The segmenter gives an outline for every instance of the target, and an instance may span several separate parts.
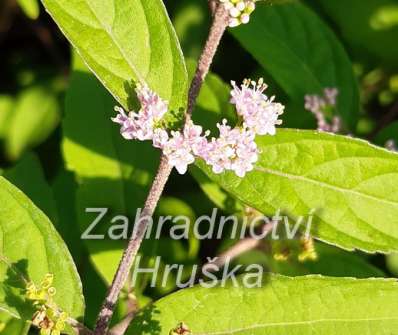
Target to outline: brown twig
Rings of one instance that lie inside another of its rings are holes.
[[[129,272],[142,241],[148,225],[149,219],[153,214],[165,185],[171,172],[172,168],[168,163],[166,156],[162,156],[158,171],[148,195],[144,208],[133,234],[124,252],[115,275],[97,319],[96,326],[94,332],[95,335],[102,335],[106,334],[117,301],[120,293],[127,279]]]
[[[193,79],[190,88],[188,98],[187,120],[189,120],[192,114],[193,108],[201,87],[207,74],[209,70],[218,46],[220,42],[222,36],[227,26],[228,14],[225,10],[223,6],[217,6],[217,10],[214,16],[213,23],[210,30],[209,35],[204,48],[198,62],[198,65]]]
[[[67,321],[70,326],[71,324],[71,326],[78,335],[93,335],[93,332],[75,319],[69,318]]]
[[[214,15],[216,13],[217,5],[217,1],[215,0],[208,0],[209,9],[212,15]]]
[[[94,335],[104,335],[107,333],[114,309],[120,293],[125,283],[134,260],[142,241],[148,225],[149,220],[144,218],[152,216],[165,185],[171,172],[172,168],[169,164],[166,157],[162,156],[159,168],[156,176],[148,195],[145,205],[132,237],[129,241],[128,245],[124,252],[118,268],[98,316],[94,332]],[[186,123],[190,119],[197,96],[209,69],[222,36],[227,26],[227,14],[222,6],[218,6],[209,35],[201,56],[199,60],[196,72],[191,84],[188,97],[188,107],[186,117]]]
[[[108,334],[109,335],[124,335],[129,325],[133,319],[136,313],[137,312],[130,312],[119,322],[113,327],[110,330]]]
[[[219,268],[223,267],[226,263],[232,260],[246,252],[253,250],[261,246],[265,239],[261,238],[248,237],[241,240],[225,251],[219,255],[213,260],[207,263],[202,266],[202,270],[211,271],[211,269],[216,267]],[[265,236],[272,230],[277,223],[275,222],[270,222],[263,225],[261,229],[261,233],[265,233]]]

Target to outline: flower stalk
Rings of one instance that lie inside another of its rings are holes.
[[[129,241],[127,247],[124,252],[113,280],[99,313],[94,331],[94,335],[104,335],[108,332],[110,322],[120,293],[125,284],[130,270],[141,244],[149,222],[148,218],[152,216],[171,172],[172,168],[166,156],[162,155],[158,171],[148,195],[140,220],[137,223],[138,226],[134,234]],[[198,63],[197,69],[189,90],[188,99],[188,107],[186,117],[186,125],[190,119],[196,99],[199,93],[200,89],[207,74],[223,34],[228,24],[228,15],[224,7],[219,5],[217,8],[213,17],[213,21],[208,38]]]

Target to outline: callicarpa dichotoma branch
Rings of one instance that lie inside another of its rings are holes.
[[[143,210],[140,219],[136,224],[135,230],[124,252],[113,280],[98,316],[94,332],[94,335],[104,335],[107,333],[116,303],[120,293],[126,281],[135,257],[139,249],[148,225],[149,219],[153,214],[172,169],[166,156],[162,155],[157,174],[150,190]],[[186,120],[188,122],[192,113],[194,105],[200,89],[207,74],[220,41],[225,30],[228,25],[228,13],[221,4],[217,8],[213,17],[213,21],[208,38],[199,61],[195,75],[190,87],[188,99],[188,106]]]

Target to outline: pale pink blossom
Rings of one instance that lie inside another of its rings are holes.
[[[178,131],[172,132],[172,137],[161,146],[165,155],[166,155],[170,164],[175,167],[180,174],[184,174],[187,170],[188,165],[194,162],[195,156],[202,157],[207,156],[208,144],[206,137],[208,135],[208,131],[202,136],[202,127],[194,124],[190,119],[185,126],[182,133]]]
[[[112,120],[122,126],[120,131],[123,137],[127,139],[150,140],[154,137],[154,130],[165,114],[168,109],[168,104],[152,91],[145,85],[137,85],[136,91],[138,99],[141,105],[141,108],[138,113],[132,111],[127,115],[121,107],[117,107],[114,109],[120,113]]]
[[[263,93],[267,87],[264,83],[261,78],[257,83],[246,79],[239,88],[234,81],[231,83],[233,88],[231,91],[231,103],[235,104],[237,112],[243,119],[245,125],[259,135],[275,135],[276,131],[275,125],[281,125],[282,121],[278,117],[284,113],[284,107],[282,104],[274,102],[274,97],[269,98]]]
[[[158,148],[163,149],[163,148],[169,139],[169,135],[168,135],[167,131],[161,128],[157,128],[153,131],[153,135],[152,142],[154,147]]]
[[[317,123],[317,129],[321,131],[336,133],[341,130],[341,119],[337,116],[333,116],[331,122],[328,122],[325,115],[326,111],[331,108],[335,108],[337,103],[338,89],[336,88],[325,88],[323,92],[324,94],[323,96],[313,95],[305,95],[305,103],[304,105],[305,109],[313,113],[316,119]]]
[[[182,131],[173,131],[169,134],[166,130],[160,127],[161,121],[168,108],[167,103],[145,85],[137,87],[137,97],[141,104],[141,110],[137,113],[132,111],[127,114],[120,106],[114,109],[119,113],[112,120],[121,125],[121,135],[127,139],[152,140],[153,146],[162,150],[170,165],[176,168],[181,175],[187,171],[188,166],[194,162],[196,157],[202,158],[206,163],[210,165],[215,173],[220,173],[228,170],[233,171],[240,177],[244,177],[246,173],[252,170],[259,154],[255,139],[256,134],[275,134],[275,126],[282,122],[278,118],[283,112],[284,106],[274,102],[274,98],[269,98],[263,94],[266,86],[261,79],[258,83],[246,81],[239,87],[232,82],[231,101],[236,107],[237,113],[242,119],[234,129],[228,125],[225,119],[217,126],[219,130],[219,137],[208,140],[209,131],[203,132],[203,128],[189,120]]]
[[[202,135],[203,130],[202,127],[193,123],[190,119],[185,126],[184,129],[183,135],[185,139],[191,148],[194,155],[202,157],[202,156],[206,155],[207,147],[208,142],[206,137],[209,135],[209,131],[207,131]]]
[[[221,173],[226,170],[233,170],[239,177],[243,177],[246,173],[252,170],[254,164],[258,159],[258,150],[255,141],[255,133],[249,129],[239,127],[231,128],[224,119],[222,123],[217,125],[220,133],[218,138],[212,138],[208,145],[207,156],[204,158],[207,164],[211,165],[214,173]]]
[[[181,132],[172,132],[172,137],[164,144],[163,148],[163,152],[167,157],[169,164],[177,169],[178,173],[183,174],[187,171],[188,165],[193,163],[195,160],[192,150],[191,146],[189,144],[186,140]]]

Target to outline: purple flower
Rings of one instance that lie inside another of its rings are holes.
[[[169,135],[168,135],[167,131],[161,128],[156,128],[153,133],[153,135],[152,142],[154,147],[158,148],[163,149],[163,148],[169,139]]]
[[[127,139],[152,140],[153,146],[162,150],[170,165],[176,168],[179,173],[183,174],[187,171],[188,165],[193,163],[196,156],[201,158],[210,165],[216,174],[228,170],[234,171],[240,177],[244,177],[246,173],[252,170],[255,163],[258,159],[258,150],[255,140],[256,134],[275,134],[275,126],[282,123],[278,118],[283,112],[284,106],[278,103],[273,102],[274,98],[269,99],[263,92],[267,87],[261,80],[257,83],[246,80],[239,88],[233,81],[231,95],[231,102],[236,105],[237,112],[243,121],[237,126],[232,129],[224,118],[221,124],[217,124],[219,131],[219,137],[208,140],[209,131],[204,132],[201,126],[195,125],[190,119],[182,131],[172,131],[171,135],[164,129],[160,127],[161,120],[168,109],[168,104],[146,86],[137,86],[136,93],[142,107],[138,113],[132,111],[127,115],[121,107],[114,107],[118,114],[111,120],[121,125],[121,135]]]
[[[195,158],[192,152],[192,149],[188,142],[180,132],[172,132],[172,136],[163,147],[163,153],[167,156],[169,164],[177,169],[180,174],[184,174],[187,170],[188,165],[194,162]]]
[[[326,119],[325,112],[331,108],[335,108],[337,101],[337,97],[339,93],[337,88],[324,88],[324,96],[312,95],[305,95],[305,103],[304,105],[305,109],[313,113],[317,121],[317,129],[321,131],[336,133],[341,130],[341,121],[340,117],[336,116],[333,117],[330,124]]]
[[[137,85],[136,91],[138,99],[141,105],[141,110],[137,113],[132,111],[127,115],[121,107],[117,107],[114,109],[120,113],[111,120],[121,125],[121,134],[126,139],[151,140],[154,135],[154,131],[156,124],[160,122],[168,109],[168,104],[164,101],[155,93],[148,88],[148,86]]]
[[[243,177],[245,174],[253,169],[253,165],[258,159],[258,150],[255,141],[255,133],[249,129],[237,127],[233,128],[227,125],[227,122],[224,118],[222,124],[217,124],[220,134],[218,138],[212,138],[211,142],[208,143],[207,154],[204,158],[207,164],[211,165],[214,173],[221,173],[226,170],[233,170],[238,176]]]
[[[185,126],[183,132],[172,132],[172,138],[163,143],[162,148],[163,148],[163,152],[167,157],[170,164],[175,167],[180,174],[184,174],[187,170],[188,165],[194,162],[196,156],[203,157],[207,155],[208,145],[206,137],[208,133],[207,131],[203,137],[202,132],[202,127],[194,124],[190,119]]]
[[[269,98],[263,93],[267,87],[261,78],[257,83],[253,81],[247,80],[244,81],[240,88],[233,82],[231,83],[233,88],[231,91],[231,103],[235,104],[238,113],[243,119],[245,125],[259,135],[275,135],[276,131],[275,125],[279,125],[283,122],[277,118],[284,113],[284,107],[282,104],[274,102],[274,97]]]

